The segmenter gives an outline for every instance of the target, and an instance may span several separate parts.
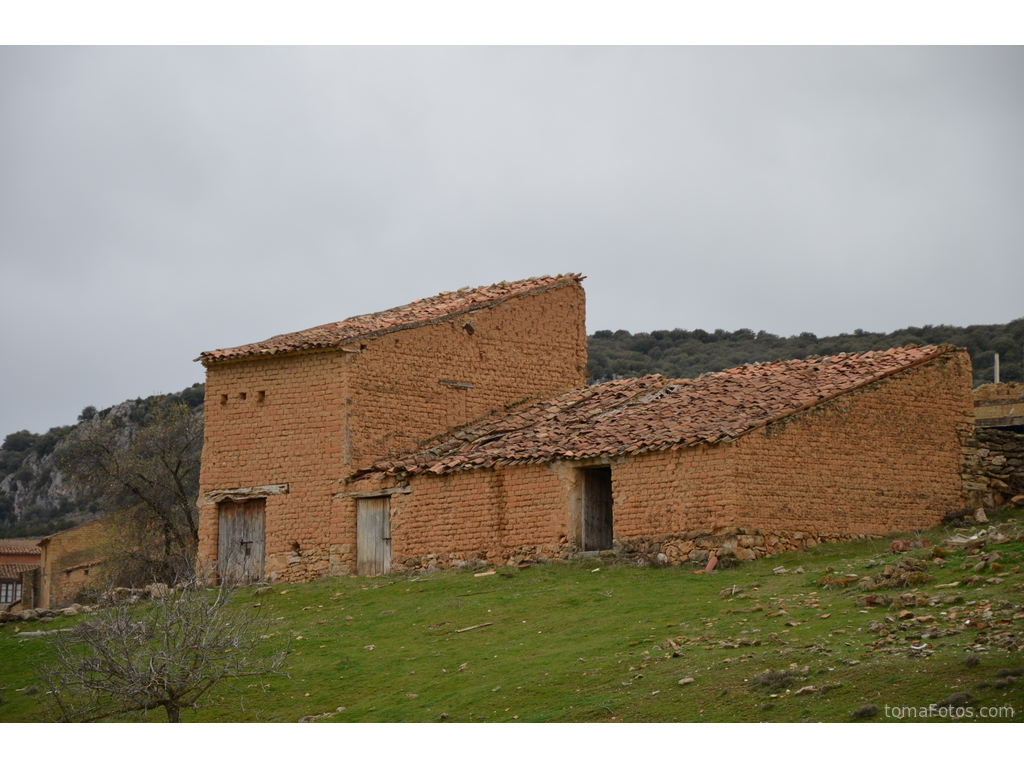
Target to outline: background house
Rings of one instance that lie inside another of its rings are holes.
[[[35,541],[28,539],[0,539],[0,610],[4,610],[10,605],[21,600],[23,592],[23,573],[32,571],[38,568],[40,561],[40,550]]]
[[[110,527],[110,517],[101,517],[91,521],[43,538],[38,543],[41,554],[38,579],[32,606],[23,603],[24,607],[54,609],[73,603],[83,591],[105,588],[101,567]]]

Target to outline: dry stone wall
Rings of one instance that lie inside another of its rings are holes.
[[[998,429],[977,429],[975,438],[968,446],[966,454],[965,489],[968,493],[968,507],[998,508],[1024,492],[1024,434]]]

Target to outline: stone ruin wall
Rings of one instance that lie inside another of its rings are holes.
[[[1018,495],[1024,494],[1024,434],[1001,429],[979,429],[966,449],[966,466],[964,474],[964,487],[967,494],[967,507],[994,509],[1005,505]]]

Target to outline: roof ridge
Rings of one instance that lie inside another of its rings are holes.
[[[195,360],[205,364],[258,356],[273,356],[311,350],[337,348],[346,343],[434,323],[442,322],[469,312],[491,307],[513,298],[535,294],[581,282],[586,277],[581,273],[566,273],[553,276],[547,275],[515,281],[505,281],[475,288],[464,287],[454,291],[446,291],[394,307],[271,337],[259,342],[202,352]],[[388,319],[392,322],[375,322]]]

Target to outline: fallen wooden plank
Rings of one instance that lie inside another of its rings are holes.
[[[492,626],[493,622],[484,623],[467,627],[462,629],[456,630],[456,633],[459,633],[471,630],[488,626]]]

